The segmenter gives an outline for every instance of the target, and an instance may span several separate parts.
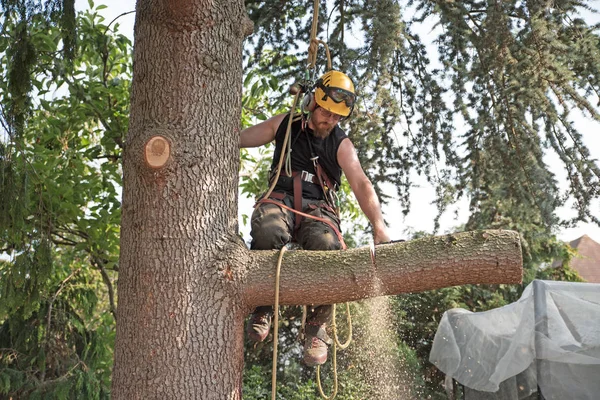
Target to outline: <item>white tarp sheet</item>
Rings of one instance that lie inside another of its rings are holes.
[[[452,309],[445,313],[438,327],[429,360],[447,375],[452,377],[466,387],[482,392],[496,392],[496,395],[471,397],[504,400],[517,400],[526,398],[539,388],[545,399],[600,399],[600,284],[542,281],[535,281],[526,288],[519,301],[503,307],[485,312],[474,313],[461,309]]]

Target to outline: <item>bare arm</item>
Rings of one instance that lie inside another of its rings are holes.
[[[241,131],[239,144],[240,148],[257,147],[264,145],[274,140],[278,128],[286,114],[280,114],[258,124],[245,129]]]
[[[374,233],[374,241],[376,244],[390,241],[384,221],[380,204],[372,184],[364,172],[360,163],[354,146],[349,139],[346,139],[340,144],[337,155],[338,162],[344,173],[354,193],[363,212],[367,217],[373,227]]]

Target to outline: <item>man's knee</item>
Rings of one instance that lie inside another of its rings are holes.
[[[252,250],[265,250],[280,249],[292,239],[290,234],[287,229],[283,229],[280,227],[275,227],[271,229],[260,229],[256,231],[254,229],[251,233],[252,238],[251,247]]]
[[[251,245],[251,249],[256,250],[264,250],[279,249],[292,240],[291,230],[289,218],[285,212],[279,207],[273,204],[263,204],[256,209],[252,216],[251,223],[251,233],[252,240]]]
[[[321,229],[313,229],[305,231],[299,241],[303,249],[308,250],[341,250],[341,244],[335,233],[328,227],[322,224]]]
[[[342,244],[338,236],[340,223],[335,213],[315,204],[310,204],[305,211],[311,215],[321,219],[327,220],[329,224],[315,219],[305,218],[298,233],[298,241],[305,250],[341,250]]]

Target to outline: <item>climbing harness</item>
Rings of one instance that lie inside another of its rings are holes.
[[[299,216],[313,219],[321,222],[329,226],[333,230],[341,244],[343,250],[348,249],[344,241],[341,233],[333,223],[328,219],[308,214],[287,206],[281,203],[270,198],[263,198],[260,203],[269,203],[274,204],[282,208],[292,212]],[[275,193],[271,197],[283,199],[286,195]]]

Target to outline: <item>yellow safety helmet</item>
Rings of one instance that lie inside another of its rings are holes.
[[[317,105],[333,113],[346,117],[350,115],[354,107],[356,99],[354,85],[351,79],[345,74],[338,71],[332,70],[327,72],[318,79],[315,85],[314,97]]]

